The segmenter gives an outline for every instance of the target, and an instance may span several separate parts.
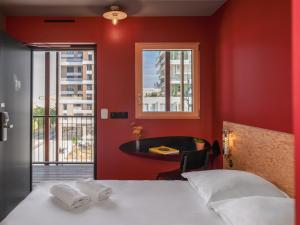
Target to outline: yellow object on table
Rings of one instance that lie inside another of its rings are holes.
[[[179,154],[179,150],[172,148],[164,146],[161,146],[157,147],[153,147],[149,148],[149,152],[150,152],[157,154],[168,155],[175,154]]]

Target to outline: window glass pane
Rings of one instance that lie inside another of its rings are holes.
[[[59,57],[59,99],[58,98],[59,106],[59,115],[78,116],[88,116],[93,115],[93,100],[94,92],[93,88],[94,82],[94,73],[93,69],[94,65],[93,57],[91,58],[89,57],[95,53],[92,51],[83,51],[72,50],[68,51],[61,51]],[[88,58],[92,59],[86,65]]]
[[[143,93],[142,97],[143,107],[143,112],[164,112],[168,111],[173,112],[193,112],[192,89],[192,50],[143,50],[142,56],[143,62],[142,75],[143,73]]]
[[[165,51],[143,51],[143,100],[142,98],[143,106],[143,112],[162,112],[166,110],[165,87]]]
[[[69,73],[73,73],[74,71],[74,67],[72,66],[67,66],[67,72]]]
[[[34,51],[33,56],[34,63],[33,66],[33,87],[34,85],[33,92],[33,115],[36,116],[40,116],[45,114],[45,52],[41,51]]]
[[[173,112],[178,112],[182,111],[182,106],[181,102],[182,100],[181,96],[182,96],[181,90],[182,90],[181,82],[182,76],[182,72],[181,57],[182,51],[170,51],[170,111]]]
[[[92,65],[91,64],[87,64],[87,69],[88,71],[92,71]]]
[[[192,84],[193,80],[192,79],[192,51],[185,51],[184,54],[184,111],[188,112],[192,112],[193,110],[193,104],[192,97],[193,93]]]
[[[56,81],[57,63],[57,59],[56,61],[57,56],[55,51],[51,51],[50,54],[50,90],[50,105],[49,103],[50,111],[50,115],[54,116],[55,114],[56,116]]]

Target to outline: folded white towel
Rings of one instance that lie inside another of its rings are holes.
[[[76,183],[76,185],[79,189],[82,192],[90,196],[92,200],[97,201],[101,201],[107,199],[111,196],[112,192],[112,189],[109,187],[105,186],[98,182],[94,180],[90,179],[81,179],[83,180],[78,180]]]
[[[69,209],[73,209],[85,206],[90,202],[90,200],[89,196],[86,195],[68,185],[64,184],[56,184],[58,185],[53,185],[50,189],[50,193],[56,198],[58,199],[66,205]]]

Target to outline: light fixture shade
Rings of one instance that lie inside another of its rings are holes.
[[[109,20],[113,20],[112,21],[115,26],[117,24],[119,20],[123,20],[123,19],[127,18],[127,13],[124,12],[120,10],[119,6],[111,6],[110,9],[110,11],[104,13],[103,16],[105,18]]]

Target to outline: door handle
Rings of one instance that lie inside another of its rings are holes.
[[[10,121],[8,112],[2,111],[4,112],[0,112],[0,141],[4,142],[7,141],[7,129],[9,129],[13,128],[13,125],[8,123],[10,122],[8,121]]]

